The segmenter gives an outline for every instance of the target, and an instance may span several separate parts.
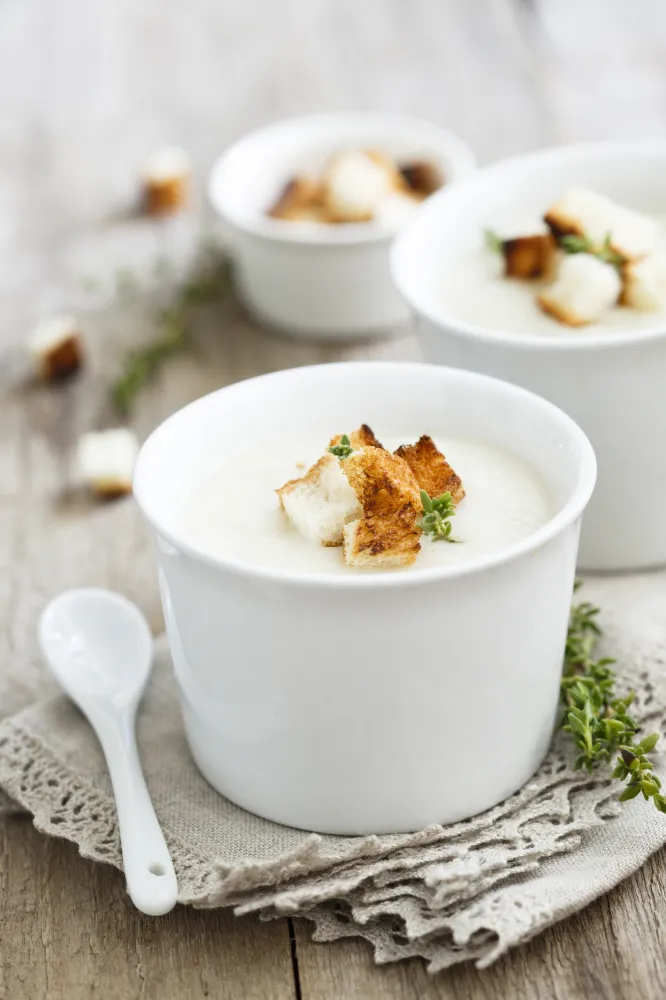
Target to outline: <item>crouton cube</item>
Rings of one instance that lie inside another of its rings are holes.
[[[362,424],[359,428],[348,435],[352,449],[357,450],[366,447],[382,448],[382,446],[374,434],[371,428],[366,424]],[[340,445],[343,435],[341,434],[332,438],[328,446],[332,447]]]
[[[422,198],[427,197],[444,185],[443,175],[437,165],[430,161],[415,161],[404,164],[400,167],[401,176],[411,191]]]
[[[381,200],[392,191],[400,186],[399,175],[393,164],[377,153],[360,151],[345,151],[337,154],[331,158],[326,166],[323,178],[325,207],[328,221],[341,223],[369,221],[373,218]]]
[[[102,499],[113,499],[130,493],[132,488],[132,475],[138,451],[138,443],[135,434],[129,429],[118,428],[97,432],[86,433],[79,439],[77,453],[77,467],[80,478],[96,496]]]
[[[303,175],[293,178],[286,183],[277,199],[267,213],[270,217],[287,221],[322,221],[322,190],[320,182],[315,178]]]
[[[143,208],[149,214],[161,214],[173,212],[183,207],[189,198],[190,178],[190,166],[189,159],[185,151],[178,147],[172,146],[157,150],[146,161],[140,173],[142,188]]]
[[[644,311],[657,311],[666,310],[666,253],[656,253],[646,257],[639,261],[626,263],[622,271],[623,288],[620,300],[622,305]]]
[[[294,527],[308,538],[325,546],[342,546],[344,525],[349,521],[360,516],[362,509],[356,495],[343,470],[344,464],[331,454],[326,454],[302,477],[288,482],[276,491],[283,510]]]
[[[590,254],[579,253],[565,256],[561,264],[557,280],[537,296],[537,301],[542,310],[562,323],[574,327],[582,326],[598,321],[605,311],[617,303],[621,288],[620,278],[615,267]]]
[[[557,266],[558,251],[556,242],[551,233],[523,236],[502,241],[501,249],[504,260],[504,276],[522,279],[548,279],[554,277]]]
[[[586,238],[596,247],[602,245],[606,238],[610,236],[610,246],[613,251],[627,260],[639,259],[655,250],[659,227],[656,220],[617,204],[608,198],[586,188],[573,188],[547,210],[544,220],[557,239],[570,233]]]
[[[28,347],[38,375],[46,381],[53,382],[64,380],[74,374],[81,368],[83,361],[82,339],[78,323],[73,317],[63,316],[40,322],[29,337]]]
[[[362,516],[346,523],[343,529],[345,559],[348,565],[356,567],[392,568],[412,564],[420,550],[420,533],[419,521],[422,514],[422,505],[418,485],[407,463],[400,458],[382,449],[367,447],[345,459],[341,466],[362,507]]]
[[[438,497],[447,492],[451,494],[453,502],[458,505],[466,494],[461,479],[450,466],[445,457],[437,448],[431,437],[424,435],[413,445],[403,445],[396,450],[395,454],[406,462],[410,468],[420,489],[424,490],[432,497]]]

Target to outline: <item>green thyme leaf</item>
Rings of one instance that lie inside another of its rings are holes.
[[[338,445],[329,447],[328,451],[341,460],[343,460],[353,453],[353,449],[351,446],[349,435],[343,434]]]
[[[653,772],[653,764],[646,756],[657,744],[659,734],[647,735],[637,742],[638,723],[627,711],[634,698],[633,691],[621,698],[615,692],[616,676],[612,669],[613,660],[594,657],[601,633],[597,618],[600,610],[587,602],[581,602],[571,608],[561,683],[561,702],[563,710],[560,727],[569,734],[578,752],[573,769],[591,772],[616,757],[612,778],[626,784],[619,797],[620,801],[627,801],[642,794],[644,799],[652,799],[658,811],[666,812],[666,800],[660,793],[661,781]]]
[[[124,357],[119,376],[111,387],[111,396],[116,407],[124,416],[129,414],[141,390],[155,375],[165,361],[178,352],[188,349],[192,343],[191,328],[196,308],[223,300],[228,295],[231,279],[229,262],[215,247],[207,246],[198,253],[190,276],[173,290],[171,303],[155,315],[156,333],[154,339],[144,346],[130,351]],[[135,277],[124,268],[116,274],[117,293],[121,300],[136,295],[141,289]],[[163,257],[156,262],[155,272],[167,274],[168,264]]]
[[[613,250],[611,246],[612,235],[609,231],[600,245],[595,245],[586,235],[566,234],[559,238],[559,244],[562,250],[568,254],[586,253],[597,257],[604,262],[619,267],[623,264],[624,258]]]
[[[419,522],[420,527],[424,534],[430,535],[435,540],[445,540],[451,542],[458,541],[450,537],[452,528],[450,518],[454,516],[456,511],[450,491],[437,498],[430,497],[425,490],[420,490],[421,501],[423,508],[423,516]]]
[[[489,228],[484,228],[484,238],[487,249],[494,253],[502,253],[504,243],[500,236],[493,230]]]

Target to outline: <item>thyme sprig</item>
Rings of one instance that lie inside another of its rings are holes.
[[[123,360],[120,374],[111,387],[111,394],[115,407],[124,415],[129,414],[141,389],[156,373],[164,362],[173,355],[189,348],[192,342],[191,329],[195,308],[223,300],[227,296],[230,285],[230,269],[228,259],[220,254],[216,248],[207,245],[202,248],[189,276],[174,292],[171,304],[157,313],[156,321],[157,333],[152,341],[127,353]],[[117,291],[119,299],[138,294],[140,288],[135,279],[129,280],[126,272],[120,272],[117,276]],[[166,269],[163,257],[159,262],[159,270],[162,274]]]
[[[349,436],[344,433],[341,437],[339,444],[329,447],[328,451],[333,455],[342,460],[348,457],[352,454],[354,449],[352,448]]]
[[[615,689],[616,676],[611,666],[615,661],[608,658],[594,658],[601,633],[597,618],[600,610],[588,602],[583,602],[572,607],[568,630],[561,687],[561,702],[563,709],[560,727],[570,734],[578,753],[574,766],[576,770],[584,769],[591,772],[617,754],[616,765],[611,776],[626,784],[619,797],[621,802],[642,794],[644,799],[651,799],[658,810],[666,813],[666,799],[661,793],[661,782],[647,756],[655,747],[659,738],[657,733],[635,740],[640,727],[629,711],[634,697],[633,691],[624,697],[618,697]]]
[[[494,253],[503,253],[504,242],[497,232],[489,228],[484,228],[484,237],[487,249]]]
[[[430,497],[426,491],[421,488],[420,493],[424,515],[418,523],[424,534],[428,534],[435,540],[443,540],[451,542],[458,541],[450,537],[452,528],[450,518],[455,515],[456,509],[450,492],[446,492],[439,497]]]
[[[622,266],[624,259],[622,255],[613,250],[611,246],[612,235],[609,231],[600,245],[595,245],[586,235],[566,234],[559,238],[559,246],[568,254],[586,253],[597,257],[602,261],[618,267]]]

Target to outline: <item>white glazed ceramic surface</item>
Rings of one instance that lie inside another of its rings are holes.
[[[390,278],[389,249],[394,232],[370,223],[353,225],[304,227],[269,218],[265,214],[286,181],[301,171],[320,170],[326,158],[339,148],[377,148],[402,159],[425,158],[438,164],[448,184],[468,174],[474,167],[474,157],[460,139],[432,123],[389,115],[355,112],[318,115],[282,121],[255,131],[232,146],[215,164],[209,182],[210,200],[225,224],[225,234],[234,258],[236,279],[242,299],[259,320],[292,336],[313,339],[348,339],[365,335],[384,334],[407,322],[410,314]]]
[[[203,774],[218,791],[252,812],[295,827],[341,834],[414,830],[431,823],[448,823],[484,810],[519,788],[538,767],[548,747],[554,723],[581,517],[595,482],[595,458],[588,441],[576,425],[552,405],[516,387],[470,373],[425,365],[382,362],[319,366],[276,373],[233,385],[195,402],[168,419],[145,443],[135,471],[135,497],[156,534],[162,600],[190,747]],[[306,419],[327,438],[333,431],[367,422],[385,434],[400,434],[400,426],[450,427],[450,433],[507,445],[538,469],[552,492],[554,517],[534,535],[459,567],[341,576],[252,569],[237,561],[213,559],[179,538],[177,513],[188,489],[211,473],[224,451],[271,435],[297,431]]]
[[[45,657],[66,692],[88,718],[104,751],[115,797],[126,882],[131,899],[140,911],[155,916],[167,913],[175,906],[178,895],[177,877],[144,778],[135,739],[136,712],[152,667],[153,643],[148,624],[137,607],[119,594],[94,588],[86,588],[61,594],[49,603],[41,617],[39,629],[40,644]]]
[[[515,218],[538,220],[549,203],[571,185],[586,185],[640,211],[666,218],[666,142],[585,144],[542,151],[486,168],[454,189],[434,195],[395,243],[392,262],[395,281],[416,312],[426,358],[431,361],[485,373],[525,386],[557,404],[577,421],[590,438],[599,462],[598,482],[585,519],[579,558],[583,569],[608,571],[646,568],[666,564],[666,315],[660,328],[632,332],[595,334],[553,327],[553,335],[547,337],[471,325],[456,316],[438,290],[441,274],[455,254],[478,244],[484,227],[515,232]]]

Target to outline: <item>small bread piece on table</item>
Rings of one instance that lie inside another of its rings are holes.
[[[550,278],[554,277],[557,268],[558,252],[556,241],[551,233],[517,237],[502,241],[501,250],[504,260],[504,277],[512,277],[520,279],[529,279]]]
[[[129,494],[132,488],[132,476],[138,452],[138,442],[136,436],[131,430],[124,428],[117,428],[98,432],[86,433],[79,439],[77,453],[77,468],[80,477],[92,492],[101,499],[113,499]]]
[[[28,341],[28,348],[33,359],[38,376],[48,382],[62,381],[74,374],[82,367],[83,359],[82,338],[78,323],[73,317],[61,316],[39,323],[34,329]]]
[[[556,239],[571,234],[587,238],[594,247],[601,246],[606,238],[610,236],[610,248],[626,260],[637,260],[652,252],[656,245],[659,229],[659,223],[654,219],[615,203],[610,199],[586,188],[572,188],[549,209],[543,218]]]
[[[574,327],[579,327],[598,321],[607,310],[617,303],[622,288],[617,269],[612,265],[604,262],[596,256],[583,253],[566,255],[561,264],[557,280],[537,296],[537,301],[542,310],[562,323]]]
[[[363,222],[372,220],[381,200],[393,191],[400,189],[401,179],[396,167],[391,161],[377,152],[356,150],[338,153],[331,158],[326,166],[323,177],[324,205],[327,221],[341,223]]]
[[[394,453],[408,464],[420,489],[425,490],[430,497],[438,497],[447,492],[451,494],[453,502],[458,505],[464,497],[465,492],[461,479],[450,466],[445,457],[438,449],[430,436],[424,435],[413,445],[402,445]]]
[[[186,152],[179,147],[173,146],[157,150],[146,161],[140,173],[143,207],[147,214],[161,214],[173,212],[183,207],[189,198],[190,178],[190,162]]]
[[[343,530],[345,560],[349,566],[368,568],[395,568],[413,563],[420,549],[421,530],[418,524],[423,512],[418,485],[407,463],[400,458],[382,449],[367,447],[349,456],[340,464],[362,507],[362,516],[346,524]]]
[[[619,304],[643,311],[657,311],[666,310],[666,253],[656,253],[646,257],[639,261],[626,263],[622,270],[622,278],[623,286]]]
[[[400,168],[400,173],[407,186],[411,191],[422,199],[430,195],[443,186],[444,182],[443,176],[438,166],[432,162],[423,160],[403,164]]]
[[[322,221],[322,188],[320,182],[315,178],[304,175],[292,178],[284,186],[279,196],[267,213],[270,217],[287,221]]]
[[[363,511],[355,492],[342,469],[349,458],[342,463],[334,455],[326,454],[302,477],[290,481],[276,491],[282,508],[294,527],[308,538],[325,546],[338,546],[343,544],[343,527],[349,521],[360,516]]]
[[[366,447],[382,448],[383,447],[374,434],[371,428],[366,424],[362,424],[359,428],[348,435],[351,448],[357,450]],[[341,434],[332,438],[329,444],[332,447],[340,445],[343,435]]]

